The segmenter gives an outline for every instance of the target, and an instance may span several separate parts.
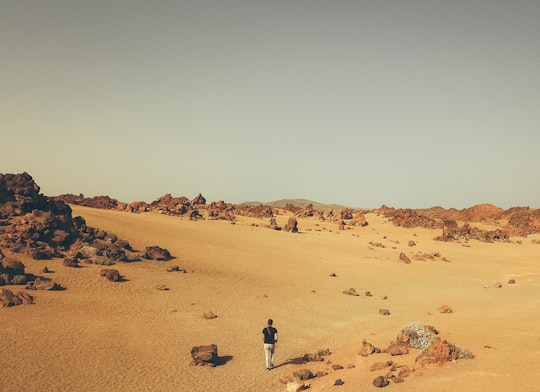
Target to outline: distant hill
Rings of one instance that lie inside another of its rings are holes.
[[[267,205],[280,208],[284,207],[288,204],[303,208],[307,207],[310,204],[312,204],[315,210],[325,210],[330,209],[339,210],[348,208],[352,208],[343,205],[335,204],[326,204],[318,202],[305,199],[280,199],[280,200],[264,202],[254,201],[240,203],[242,204],[263,205]]]

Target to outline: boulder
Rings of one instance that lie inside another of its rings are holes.
[[[113,282],[117,282],[121,280],[121,276],[118,270],[114,269],[102,269],[100,272],[100,276],[104,276],[109,280]]]
[[[389,385],[389,382],[386,377],[382,376],[377,376],[372,382],[372,384],[376,387],[381,388],[385,387]]]
[[[160,247],[158,246],[147,246],[143,255],[145,259],[161,261],[167,261],[172,259],[172,257],[168,250]]]
[[[364,339],[362,343],[362,347],[357,350],[357,354],[363,356],[367,356],[371,355],[375,353],[380,353],[380,349],[376,347],[369,343]]]
[[[293,373],[294,377],[299,381],[305,381],[310,379],[314,377],[313,373],[308,369],[302,369]]]
[[[289,217],[288,222],[283,228],[284,231],[293,233],[297,233],[298,231],[298,226],[297,228],[298,223],[295,217]]]
[[[210,366],[215,367],[218,363],[218,347],[214,343],[209,345],[196,346],[192,348],[191,353],[193,360],[191,364],[197,366]]]
[[[6,289],[0,289],[0,302],[2,305],[2,307],[7,307],[20,305],[25,304],[34,304],[33,297],[23,291],[19,291],[19,293],[15,294],[10,290]]]

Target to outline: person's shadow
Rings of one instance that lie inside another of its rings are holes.
[[[274,366],[274,368],[277,368],[288,365],[300,365],[305,363],[304,357],[298,357],[296,358],[290,358],[286,360],[286,361]]]

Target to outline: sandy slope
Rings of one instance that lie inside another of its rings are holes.
[[[0,391],[286,391],[286,386],[280,381],[299,369],[326,369],[331,374],[311,381],[311,391],[343,391],[376,390],[370,382],[385,371],[369,372],[371,363],[391,359],[400,364],[412,364],[417,353],[391,358],[385,354],[362,357],[355,354],[364,339],[384,349],[404,326],[414,321],[436,326],[443,337],[474,352],[476,358],[416,372],[400,384],[391,384],[386,390],[403,391],[479,391],[540,390],[535,380],[540,362],[540,247],[532,242],[534,235],[519,242],[489,244],[472,241],[469,246],[431,241],[439,231],[397,228],[375,215],[367,215],[369,226],[340,232],[335,225],[300,220],[299,235],[275,231],[251,225],[264,222],[243,218],[236,224],[218,221],[190,221],[168,216],[107,211],[73,206],[74,216],[83,215],[90,226],[102,228],[127,240],[138,250],[148,245],[161,245],[178,258],[169,262],[141,262],[115,265],[127,281],[115,284],[99,276],[100,266],[88,265],[75,269],[62,266],[62,260],[38,261],[23,259],[28,271],[39,275],[44,265],[55,272],[49,275],[68,290],[33,292],[37,304],[0,309],[0,384]],[[261,331],[268,317],[274,318],[280,337],[275,370],[265,371]],[[224,365],[213,368],[189,366],[191,346],[216,343]],[[333,371],[328,363],[297,364],[299,356],[328,347],[334,353],[326,359],[346,366],[353,363],[355,368]],[[397,262],[400,251],[409,254],[438,252],[450,261],[414,261],[408,265]],[[167,267],[176,264],[190,271],[186,274],[166,272]],[[445,303],[453,307],[454,314],[441,314],[436,309]],[[347,296],[341,292],[353,286],[362,296]],[[219,317],[208,321],[201,315],[210,309]],[[379,316],[379,308],[390,309],[391,316]],[[331,385],[339,377],[346,383],[338,388]],[[382,242],[386,248],[370,247],[369,242]],[[160,283],[170,288],[167,292],[154,289]],[[407,246],[409,239],[418,242],[416,247]],[[503,288],[493,288],[496,281],[503,283]],[[506,284],[511,277],[517,281],[514,285]],[[280,216],[277,223],[285,223],[286,217]],[[369,290],[373,297],[362,295]]]

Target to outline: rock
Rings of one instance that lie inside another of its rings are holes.
[[[147,246],[143,255],[145,259],[161,261],[167,261],[172,259],[171,255],[167,249],[161,248],[158,246]]]
[[[385,387],[389,385],[389,382],[386,377],[381,376],[377,376],[372,382],[372,384],[376,387],[381,388]]]
[[[452,308],[448,305],[442,305],[442,306],[438,308],[439,313],[453,313],[453,312]]]
[[[113,282],[117,282],[121,280],[121,276],[118,270],[114,269],[102,269],[100,272],[100,276],[104,276],[109,280]]]
[[[338,364],[332,364],[332,369],[335,370],[340,370],[345,368],[342,365]]]
[[[313,373],[309,370],[307,369],[303,369],[293,373],[294,377],[299,381],[305,381],[310,379],[314,377]]]
[[[79,262],[76,258],[66,257],[63,262],[63,265],[69,267],[75,268],[79,266]]]
[[[215,367],[218,363],[218,350],[217,345],[213,344],[210,345],[196,346],[192,348],[191,353],[193,360],[191,364],[197,366],[210,366]]]
[[[344,384],[344,381],[340,379],[336,379],[332,385],[335,386],[340,386]]]
[[[376,348],[376,347],[369,343],[364,339],[361,348],[357,350],[357,354],[363,356],[367,356],[371,355],[375,353],[380,353],[380,349]]]
[[[437,338],[421,355],[416,358],[415,363],[421,367],[430,364],[436,364],[441,365],[446,362],[453,361],[459,359],[471,359],[475,357],[470,351],[462,347],[457,346],[447,341],[440,338]]]
[[[342,292],[345,294],[355,296],[359,296],[359,295],[355,289],[356,288],[351,288]]]
[[[390,315],[390,311],[387,309],[379,309],[379,315],[385,315],[383,316]]]
[[[8,257],[5,257],[0,263],[0,272],[2,272],[7,274],[11,276],[18,275],[24,275],[25,273],[25,267],[23,263],[17,259]]]
[[[498,281],[495,283],[495,287],[497,288],[501,288],[503,287],[501,283]]]
[[[19,291],[19,293],[15,294],[10,290],[6,289],[0,289],[0,302],[2,305],[2,307],[7,307],[20,305],[25,304],[34,304],[33,297],[23,291]]]
[[[393,365],[393,362],[391,361],[387,361],[385,362],[377,362],[373,363],[370,367],[370,371],[381,370]]]
[[[507,282],[510,284],[515,284],[516,283],[515,279],[511,279]]]
[[[297,228],[298,223],[295,217],[289,217],[288,222],[283,228],[284,231],[293,233],[297,233],[298,231],[298,226]]]
[[[25,289],[30,290],[63,290],[62,286],[55,282],[49,279],[36,278],[35,280],[25,287]]]
[[[14,285],[22,285],[27,283],[28,279],[29,278],[25,275],[15,275],[11,280],[11,284]]]
[[[399,261],[401,261],[407,264],[410,264],[411,262],[410,258],[403,252],[401,252],[399,256]]]
[[[218,316],[214,314],[211,310],[206,311],[203,315],[203,317],[206,319],[213,319],[218,317]]]
[[[160,285],[155,286],[155,289],[162,291],[168,291],[169,289],[166,285],[162,284],[158,284]]]
[[[408,242],[408,246],[411,247],[416,246],[416,242],[413,240],[409,240]]]
[[[308,384],[302,383],[295,381],[291,382],[288,382],[287,385],[287,392],[298,392],[306,390],[310,388],[310,385]]]

